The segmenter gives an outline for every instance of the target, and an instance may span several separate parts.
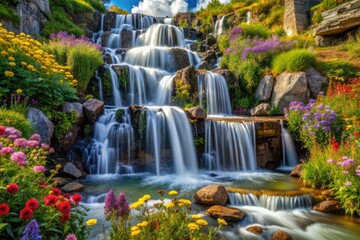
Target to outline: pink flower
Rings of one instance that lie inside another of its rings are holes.
[[[22,162],[26,161],[26,157],[25,153],[21,152],[14,152],[13,154],[12,152],[11,159],[11,160],[20,163],[18,162]]]
[[[18,161],[18,166],[23,166],[28,164],[28,162],[26,161],[20,161],[19,163]]]
[[[345,170],[342,172],[347,175],[348,173],[349,175],[349,171]]]
[[[30,140],[36,141],[40,142],[41,140],[41,138],[39,134],[33,134],[30,138]]]
[[[38,166],[34,166],[33,168],[33,172],[40,172],[44,173],[46,170],[44,166],[40,165]]]
[[[31,147],[35,147],[39,146],[39,142],[34,140],[31,140],[27,141],[27,146]]]
[[[14,153],[14,149],[11,147],[4,147],[0,152],[2,155],[9,154],[10,154]]]
[[[27,145],[27,140],[24,138],[17,138],[16,140],[15,138],[14,145],[15,146],[22,147],[26,147]]]
[[[345,183],[345,186],[352,186],[352,182],[349,181]]]

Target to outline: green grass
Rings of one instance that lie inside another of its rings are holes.
[[[275,74],[279,74],[286,71],[291,72],[303,71],[304,70],[310,67],[315,66],[316,62],[316,55],[308,50],[304,49],[295,49],[284,53],[280,54],[274,58],[273,63],[272,69]]]
[[[22,132],[22,136],[27,138],[30,137],[33,132],[34,132],[31,124],[29,120],[22,114],[16,111],[0,108],[0,125],[3,126],[9,127],[13,127],[21,131]]]

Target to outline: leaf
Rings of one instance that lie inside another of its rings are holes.
[[[1,223],[0,226],[0,231],[1,233],[2,229],[9,225],[8,223]]]
[[[60,230],[55,228],[50,228],[47,230],[58,233],[62,234],[64,233]]]
[[[11,225],[8,225],[6,228],[6,230],[7,234],[13,238],[14,238],[14,236]]]

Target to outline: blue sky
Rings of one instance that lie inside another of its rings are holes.
[[[130,11],[134,7],[132,6],[137,6],[140,1],[141,0],[112,0],[112,2],[121,8]],[[198,0],[186,0],[186,1],[188,4],[189,9],[192,9],[196,7],[197,1]]]

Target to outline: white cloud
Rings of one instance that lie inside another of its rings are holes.
[[[206,8],[207,6],[212,0],[199,0],[197,6],[196,5],[196,10],[200,10],[202,8]],[[221,4],[229,3],[231,1],[229,0],[219,0]]]
[[[140,1],[138,6],[134,6],[131,11],[133,13],[141,13],[147,15],[153,16],[164,17],[166,16],[171,17],[175,15],[179,12],[186,12],[187,10],[188,4],[184,1],[186,0],[143,0],[141,1]]]

